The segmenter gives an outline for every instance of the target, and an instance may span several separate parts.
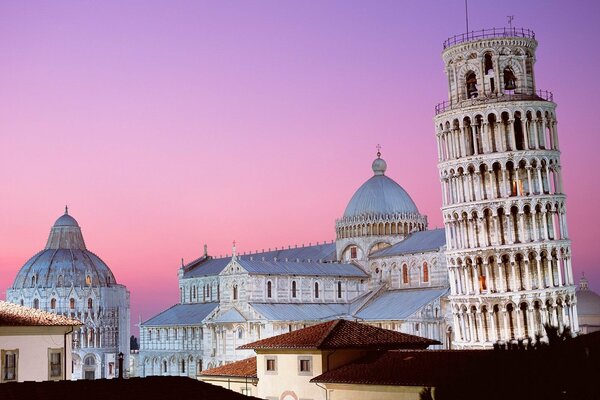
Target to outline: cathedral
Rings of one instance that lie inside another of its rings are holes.
[[[379,152],[372,165],[372,176],[352,195],[343,215],[335,222],[336,242],[294,247],[238,255],[234,248],[231,257],[215,258],[207,253],[178,269],[180,302],[141,324],[137,374],[141,376],[157,375],[194,375],[199,371],[252,356],[252,351],[237,349],[244,344],[331,319],[346,318],[385,328],[438,340],[444,348],[490,348],[496,343],[536,340],[544,335],[544,323],[578,332],[577,306],[560,163],[560,154],[553,94],[537,89],[534,68],[537,43],[533,32],[526,29],[509,28],[484,30],[456,36],[445,41],[442,56],[448,81],[448,99],[435,107],[435,126],[444,229],[428,230],[427,217],[421,214],[408,193],[386,173],[387,165]]]
[[[180,302],[143,323],[140,330],[140,350],[137,369],[139,375],[187,375],[254,355],[251,350],[236,350],[241,345],[331,319],[342,318],[358,320],[386,328],[433,338],[446,342],[450,347],[448,303],[449,284],[444,255],[445,239],[444,229],[427,230],[427,218],[420,214],[412,199],[401,186],[385,174],[387,166],[379,153],[372,165],[372,176],[357,190],[347,206],[343,216],[336,222],[337,242],[298,247],[297,246],[247,254],[237,254],[234,247],[232,257],[214,258],[207,254],[181,267],[179,271]]]
[[[65,213],[57,219],[51,229],[45,248],[33,256],[19,271],[12,286],[7,290],[7,301],[77,319],[84,325],[72,333],[72,379],[85,379],[112,378],[118,375],[118,353],[122,352],[127,360],[129,356],[130,318],[129,293],[125,286],[118,284],[109,267],[95,254],[87,249],[79,224],[68,212],[65,207]]]

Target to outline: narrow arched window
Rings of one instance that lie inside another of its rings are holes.
[[[37,277],[33,276],[31,278],[31,287],[35,287],[36,282],[36,278]]]
[[[75,307],[75,300],[74,298],[70,298],[70,309],[74,309]]]
[[[271,281],[268,281],[267,284],[267,297],[270,298],[272,297],[272,285]]]
[[[238,289],[237,285],[234,285],[233,288],[233,300],[237,300],[238,298]]]
[[[163,372],[166,373],[167,371],[167,361],[165,361],[167,360],[163,361]]]
[[[342,297],[342,283],[343,282],[339,281],[337,283],[337,296],[340,300]]]
[[[185,360],[181,360],[181,372],[184,373],[185,373]]]
[[[60,287],[64,286],[63,285],[63,276],[61,275],[59,275],[58,280],[57,286]]]
[[[314,287],[314,296],[315,298],[319,298],[319,283],[317,282],[315,282]]]
[[[295,298],[296,298],[297,294],[297,286],[296,281],[292,281],[292,297]]]
[[[88,300],[88,309],[94,308],[93,307],[93,301],[90,297]]]
[[[56,299],[52,298],[50,304],[51,305],[51,309],[55,309],[56,307]]]
[[[237,335],[238,339],[243,339],[244,333],[244,331],[242,327],[239,327],[237,331]]]
[[[423,276],[423,282],[429,282],[429,275],[428,266],[427,262],[424,262],[423,265],[423,272],[422,270]]]
[[[87,286],[91,285],[92,281],[90,276],[88,274],[86,277],[86,285],[89,285]]]
[[[38,309],[39,309],[39,299],[34,299],[33,306],[33,308]]]
[[[408,268],[406,264],[404,264],[402,268],[403,283],[406,284],[410,283],[409,282]]]

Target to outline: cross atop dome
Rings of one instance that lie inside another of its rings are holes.
[[[65,205],[65,215],[68,215],[68,205]]]
[[[377,149],[377,158],[379,159],[381,156],[381,145],[379,144],[378,143],[376,147]]]

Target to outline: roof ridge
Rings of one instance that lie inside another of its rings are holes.
[[[316,347],[317,349],[321,347],[322,344],[325,343],[328,338],[332,335],[334,330],[336,330],[336,327],[341,324],[341,321],[345,321],[345,319],[338,319],[331,321],[325,322],[325,324],[331,324],[331,325],[323,337],[317,342]]]
[[[358,307],[358,308],[351,313],[354,315],[364,309],[367,305],[371,304],[375,299],[381,297],[382,293],[383,292],[387,293],[386,286],[385,284],[378,286],[380,287],[375,290],[371,290],[371,295],[368,295]]]

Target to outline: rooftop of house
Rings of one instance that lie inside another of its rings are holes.
[[[245,359],[241,360],[218,367],[209,369],[202,371],[201,375],[206,376],[215,376],[238,377],[246,377],[257,378],[257,364],[256,357],[252,357]]]
[[[175,393],[181,398],[200,400],[210,400],[214,399],[225,400],[245,400],[258,398],[248,396],[217,386],[186,377],[164,376],[155,376],[143,378],[84,380],[72,381],[57,381],[10,383],[0,385],[0,398],[4,399],[53,400],[62,400],[74,397],[75,394],[84,394],[85,400],[103,400],[111,398],[117,398],[135,400],[161,400],[172,398]]]
[[[0,326],[78,326],[83,324],[79,320],[36,309],[15,304],[4,301],[0,301]]]
[[[339,319],[326,322],[284,334],[261,340],[238,347],[240,349],[253,349],[257,350],[272,349],[318,349],[322,350],[333,349],[424,349],[431,345],[441,344],[438,341],[385,329],[343,319]]]
[[[374,352],[360,359],[324,373],[312,379],[310,382],[329,383],[387,385],[408,386],[435,386],[441,382],[445,382],[461,372],[467,366],[478,362],[483,363],[497,353],[485,350],[401,350],[397,351]]]

